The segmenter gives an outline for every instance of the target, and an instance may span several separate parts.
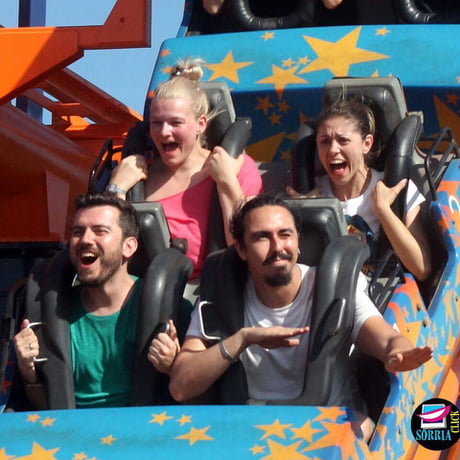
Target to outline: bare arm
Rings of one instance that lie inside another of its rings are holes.
[[[183,401],[202,394],[227,370],[231,363],[223,357],[218,344],[208,347],[207,343],[200,338],[187,336],[182,348],[173,365],[170,384],[170,392],[176,400]],[[308,328],[287,328],[279,326],[266,327],[243,328],[223,341],[224,345],[230,356],[236,357],[250,345],[257,344],[265,348],[273,348],[297,346],[300,341],[295,336],[308,332]]]
[[[228,224],[232,215],[234,208],[245,196],[238,179],[238,176],[245,158],[241,155],[236,159],[230,157],[226,151],[220,147],[215,147],[209,156],[205,163],[205,167],[208,172],[216,183],[219,200],[221,206],[225,232],[226,241],[227,245],[232,245],[233,239]]]
[[[34,358],[39,357],[39,344],[38,339],[34,331],[29,327],[30,321],[26,319],[21,323],[21,330],[14,336],[14,344],[17,356],[18,369],[24,381],[26,394],[29,400],[36,409],[47,409],[47,398],[45,390],[43,386],[41,386],[35,365]]]
[[[362,326],[358,334],[357,343],[358,347],[364,352],[382,361],[385,365],[386,371],[393,372],[406,371],[417,368],[430,359],[433,351],[432,347],[427,346],[421,347],[414,347],[408,339],[395,330],[380,316],[374,316],[367,319]]]
[[[109,183],[115,185],[126,192],[139,182],[139,181],[147,179],[147,163],[145,159],[142,155],[131,155],[124,158],[118,166],[113,171]],[[120,198],[125,199],[126,194],[116,193]]]
[[[333,9],[340,5],[341,4],[343,0],[322,0],[322,1],[324,5],[327,9]]]
[[[425,233],[422,227],[420,215],[420,206],[416,207],[407,214],[405,222],[402,222],[394,213],[390,206],[407,183],[405,179],[392,188],[386,187],[382,181],[378,182],[372,193],[374,210],[386,235],[393,249],[403,264],[418,280],[425,280],[431,271],[431,260],[429,248]]]

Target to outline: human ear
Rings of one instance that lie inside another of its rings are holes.
[[[368,134],[364,139],[363,143],[364,149],[363,148],[363,153],[367,154],[371,149],[374,141],[374,138],[372,134]]]
[[[207,119],[205,115],[203,115],[199,117],[197,121],[197,134],[199,135],[203,134],[206,130],[207,126]]]
[[[126,238],[123,243],[123,256],[128,259],[131,258],[136,251],[138,247],[138,243],[137,239],[133,236]]]

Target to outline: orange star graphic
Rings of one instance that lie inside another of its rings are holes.
[[[111,434],[106,437],[101,438],[101,444],[112,445],[113,442],[117,440],[117,438],[113,437]]]
[[[43,449],[37,442],[33,442],[32,451],[30,455],[23,456],[16,459],[19,460],[57,460],[54,454],[61,448],[57,448],[48,450]]]
[[[271,453],[260,460],[304,460],[302,459],[308,460],[308,458],[299,452],[297,450],[300,445],[302,441],[286,446],[283,445],[269,439],[267,442],[270,452]]]
[[[279,124],[280,124],[281,115],[274,113],[272,113],[269,118],[272,125]]]
[[[316,441],[309,444],[302,452],[328,447],[336,446],[340,449],[342,454],[340,458],[347,459],[354,448],[354,442],[356,437],[351,427],[351,423],[349,422],[341,424],[326,422],[321,422],[326,431],[325,435],[321,437]]]
[[[265,32],[261,37],[265,40],[264,41],[270,40],[268,39],[274,39],[274,37],[275,33],[273,32],[267,32],[269,31]]]
[[[446,102],[449,104],[457,105],[458,99],[460,99],[460,96],[455,93],[450,93],[446,95]]]
[[[165,57],[171,54],[171,51],[169,49],[165,49],[161,51],[160,54],[161,57]]]
[[[40,419],[40,415],[36,414],[28,414],[27,417],[27,421],[30,422],[35,423],[36,421]]]
[[[314,60],[306,67],[299,72],[299,74],[315,71],[328,69],[334,76],[348,76],[350,65],[355,64],[389,58],[389,56],[362,49],[356,47],[360,32],[362,28],[358,27],[340,39],[336,42],[330,42],[312,37],[304,36],[304,38],[314,51],[318,57]]]
[[[255,106],[255,110],[263,110],[264,114],[267,115],[269,109],[274,107],[274,104],[271,104],[270,101],[270,97],[268,94],[267,96],[263,98],[257,97],[258,103],[256,107]]]
[[[278,103],[278,109],[280,112],[287,113],[290,107],[286,102],[287,101],[283,100]]]
[[[264,453],[265,448],[264,446],[260,446],[256,444],[251,448],[249,448],[253,455],[260,454]]]
[[[213,73],[209,79],[211,81],[216,79],[222,77],[226,78],[235,83],[239,83],[238,70],[253,64],[253,62],[235,62],[233,56],[232,51],[229,51],[225,57],[220,63],[214,64],[207,64],[206,67],[210,69]]]
[[[291,430],[294,434],[295,435],[291,438],[294,439],[300,438],[310,443],[313,439],[313,435],[318,432],[320,432],[323,430],[319,429],[312,429],[311,425],[311,421],[307,421],[302,427],[298,428],[291,428]]]
[[[182,426],[187,423],[191,423],[191,416],[182,415],[179,419],[176,420],[176,422],[180,423],[181,427]]]
[[[165,421],[174,418],[171,416],[167,416],[165,411],[160,414],[152,414],[152,420],[149,421],[149,423],[157,423],[162,426]]]
[[[164,74],[170,74],[171,72],[172,67],[170,66],[166,66],[162,68],[161,71]]]
[[[289,84],[304,83],[308,83],[308,81],[294,74],[298,70],[298,66],[292,67],[288,69],[283,69],[275,65],[272,65],[272,75],[263,79],[255,82],[258,84],[273,84],[278,95],[278,98],[281,99],[285,87]]]
[[[8,390],[8,389],[11,385],[13,383],[5,378],[4,378],[2,382],[2,385],[0,391],[1,394],[6,394]]]
[[[44,426],[42,427],[49,426],[53,426],[54,423],[56,419],[50,418],[51,417],[47,417],[39,422]]]
[[[213,440],[215,439],[206,434],[207,430],[211,427],[209,426],[201,429],[196,429],[192,427],[190,432],[186,434],[177,437],[174,439],[179,439],[188,440],[190,446],[195,444],[198,441],[204,441]]]
[[[80,452],[82,453],[78,453],[74,454],[73,459],[71,460],[83,460],[88,457],[87,456],[84,452]]]
[[[289,150],[285,150],[281,152],[280,153],[281,159],[285,161],[290,161],[291,157],[291,151]]]
[[[272,424],[268,425],[256,425],[255,427],[264,431],[265,431],[265,433],[261,438],[262,440],[271,436],[277,436],[283,439],[287,439],[284,433],[284,430],[289,428],[293,425],[291,424],[280,424],[279,419],[276,419]]]
[[[381,27],[383,28],[376,29],[376,36],[386,36],[389,32],[390,34],[390,30],[389,30],[385,27]]]

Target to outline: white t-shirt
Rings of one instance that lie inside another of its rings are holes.
[[[370,183],[363,194],[357,197],[340,202],[345,216],[353,217],[358,214],[367,223],[376,238],[378,237],[380,229],[380,224],[372,208],[372,203],[371,194],[378,181],[383,179],[385,173],[370,169],[371,175]],[[413,181],[409,180],[406,197],[405,213],[410,211],[425,201],[424,197],[419,191]],[[330,197],[334,197],[330,184],[329,177],[325,175],[317,178],[317,185],[320,189],[320,196]]]
[[[299,346],[266,350],[255,344],[249,347],[239,355],[247,375],[249,397],[251,401],[280,400],[293,399],[299,396],[303,388],[309,333],[301,336]],[[245,291],[244,302],[244,322],[246,327],[260,326],[265,327],[281,325],[287,327],[301,327],[310,325],[314,279],[317,268],[299,264],[302,278],[301,287],[297,296],[291,304],[278,308],[268,308],[258,300],[252,279],[248,280]],[[370,316],[381,316],[377,309],[367,295],[367,279],[360,273],[357,285],[355,318],[352,336],[354,342],[362,325]],[[196,307],[192,313],[190,324],[186,335],[198,337],[205,340],[201,330],[198,312]]]

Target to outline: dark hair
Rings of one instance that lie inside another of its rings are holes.
[[[263,194],[241,203],[235,209],[230,222],[230,230],[235,241],[244,246],[245,223],[247,214],[253,210],[265,206],[279,206],[287,209],[293,218],[297,232],[300,233],[301,224],[299,216],[288,206],[287,202],[278,196],[267,194]]]
[[[135,210],[130,203],[116,196],[114,193],[105,191],[104,192],[91,194],[90,193],[78,195],[75,200],[74,206],[77,211],[88,208],[99,206],[110,206],[114,207],[120,211],[119,224],[122,230],[123,239],[132,236],[138,238],[139,229],[136,211]]]
[[[368,155],[366,155],[366,162],[369,167],[378,155],[378,144],[375,138],[376,123],[374,114],[370,107],[364,103],[356,100],[338,100],[325,107],[320,114],[316,122],[316,130],[326,121],[335,117],[343,117],[346,119],[355,121],[359,132],[363,140],[370,134],[374,137],[374,142]]]

